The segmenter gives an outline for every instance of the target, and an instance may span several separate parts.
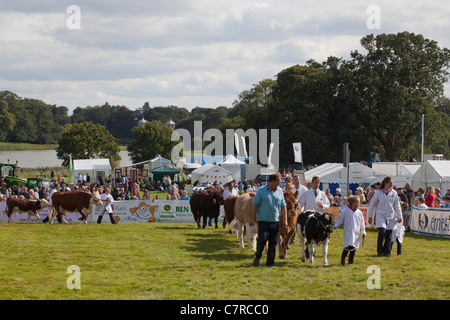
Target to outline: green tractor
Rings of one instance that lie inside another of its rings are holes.
[[[0,161],[0,176],[1,182],[5,182],[6,186],[9,188],[13,186],[14,185],[23,186],[27,186],[28,188],[38,186],[37,181],[33,180],[20,178],[16,176],[15,171],[18,167],[17,163],[13,163]]]

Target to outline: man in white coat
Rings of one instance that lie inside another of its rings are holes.
[[[311,182],[311,188],[303,192],[299,199],[299,203],[303,212],[309,210],[315,210],[321,213],[326,210],[330,207],[330,203],[325,193],[319,189],[320,183],[320,177],[314,176]]]
[[[230,181],[229,183],[228,181],[227,189],[224,190],[223,195],[224,200],[230,196],[239,196],[239,194],[237,190],[234,186],[234,181]]]
[[[307,188],[300,183],[300,179],[299,175],[294,175],[293,180],[293,184],[295,189],[294,192],[298,190],[298,193],[297,200],[300,201],[300,198],[302,194],[308,190]]]
[[[398,222],[402,222],[402,212],[400,202],[396,190],[392,189],[393,181],[390,177],[387,177],[382,181],[380,189],[376,190],[372,198],[368,213],[368,223],[371,225],[375,210],[376,216],[375,221],[375,225],[378,230],[377,251],[378,256],[390,257],[391,251],[391,239],[392,231],[397,221]]]
[[[320,178],[317,176],[313,176],[311,183],[311,188],[306,191],[302,193],[301,197],[299,199],[299,204],[302,212],[310,210],[314,210],[320,213],[322,213],[330,207],[330,203],[325,193],[319,189],[320,183]],[[306,245],[305,253],[307,258],[309,258],[309,253]],[[315,255],[315,249],[314,251],[314,257]]]

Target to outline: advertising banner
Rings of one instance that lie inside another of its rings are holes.
[[[437,236],[450,237],[450,209],[436,208],[425,208],[413,207],[412,209],[409,226],[411,231],[418,234],[432,235]]]
[[[159,200],[154,202],[151,200],[146,201],[142,200],[129,200],[125,201],[115,201],[112,203],[113,209],[113,216],[116,222],[122,223],[123,222],[190,222],[195,223],[190,207],[189,201],[185,200]],[[11,222],[26,222],[28,218],[28,213],[19,214],[18,212],[13,212]],[[67,212],[66,222],[83,222],[78,219],[82,216],[77,212]],[[99,206],[94,206],[92,214],[89,215],[87,221],[90,222],[96,222],[100,214],[99,210]],[[46,207],[41,211],[39,220],[34,216],[31,217],[30,222],[37,222],[43,220],[47,217],[50,208]],[[6,202],[0,202],[0,221],[4,222],[9,221],[5,212],[6,206]],[[223,206],[220,207],[219,221],[222,222],[225,215]],[[103,222],[109,222],[109,216],[106,215],[103,219]]]

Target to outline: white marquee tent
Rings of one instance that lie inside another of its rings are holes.
[[[89,174],[91,178],[91,181],[95,181],[98,177],[98,176],[107,177],[111,174],[111,167],[109,159],[80,159],[76,160],[73,160],[73,169],[71,175],[71,182],[76,184],[76,178],[79,173],[84,174],[90,173]]]
[[[192,176],[191,181],[194,182],[198,180],[201,183],[207,183],[205,182],[213,183],[217,180],[220,184],[224,184],[234,179],[233,178],[231,172],[219,166],[210,164],[205,164],[192,172]]]
[[[240,180],[241,178],[241,165],[245,165],[245,162],[238,159],[232,155],[227,155],[227,157],[223,160],[217,163],[219,166],[231,172],[233,179]]]
[[[347,167],[344,167],[342,163],[326,163],[310,170],[305,171],[305,181],[310,182],[314,176],[319,176],[322,186],[322,190],[329,189],[332,194],[335,195],[335,189],[340,188],[343,194],[346,195],[347,185]],[[373,169],[360,163],[354,162],[349,164],[349,179],[350,187],[353,191],[362,184],[365,178],[377,175]]]
[[[422,165],[415,173],[412,178],[412,188],[415,190],[420,187],[433,187],[441,189],[441,194],[445,194],[450,187],[450,161],[446,160],[426,160]]]

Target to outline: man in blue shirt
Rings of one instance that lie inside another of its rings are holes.
[[[255,258],[253,262],[254,266],[258,266],[266,243],[268,240],[268,248],[266,265],[270,267],[274,265],[276,250],[280,227],[280,215],[283,215],[284,226],[286,226],[287,216],[286,204],[282,190],[279,186],[281,181],[281,176],[278,174],[274,174],[268,177],[270,178],[268,184],[258,190],[253,200],[252,217],[250,222],[250,226],[254,225],[256,220],[258,225],[258,236],[257,249],[255,254]]]

